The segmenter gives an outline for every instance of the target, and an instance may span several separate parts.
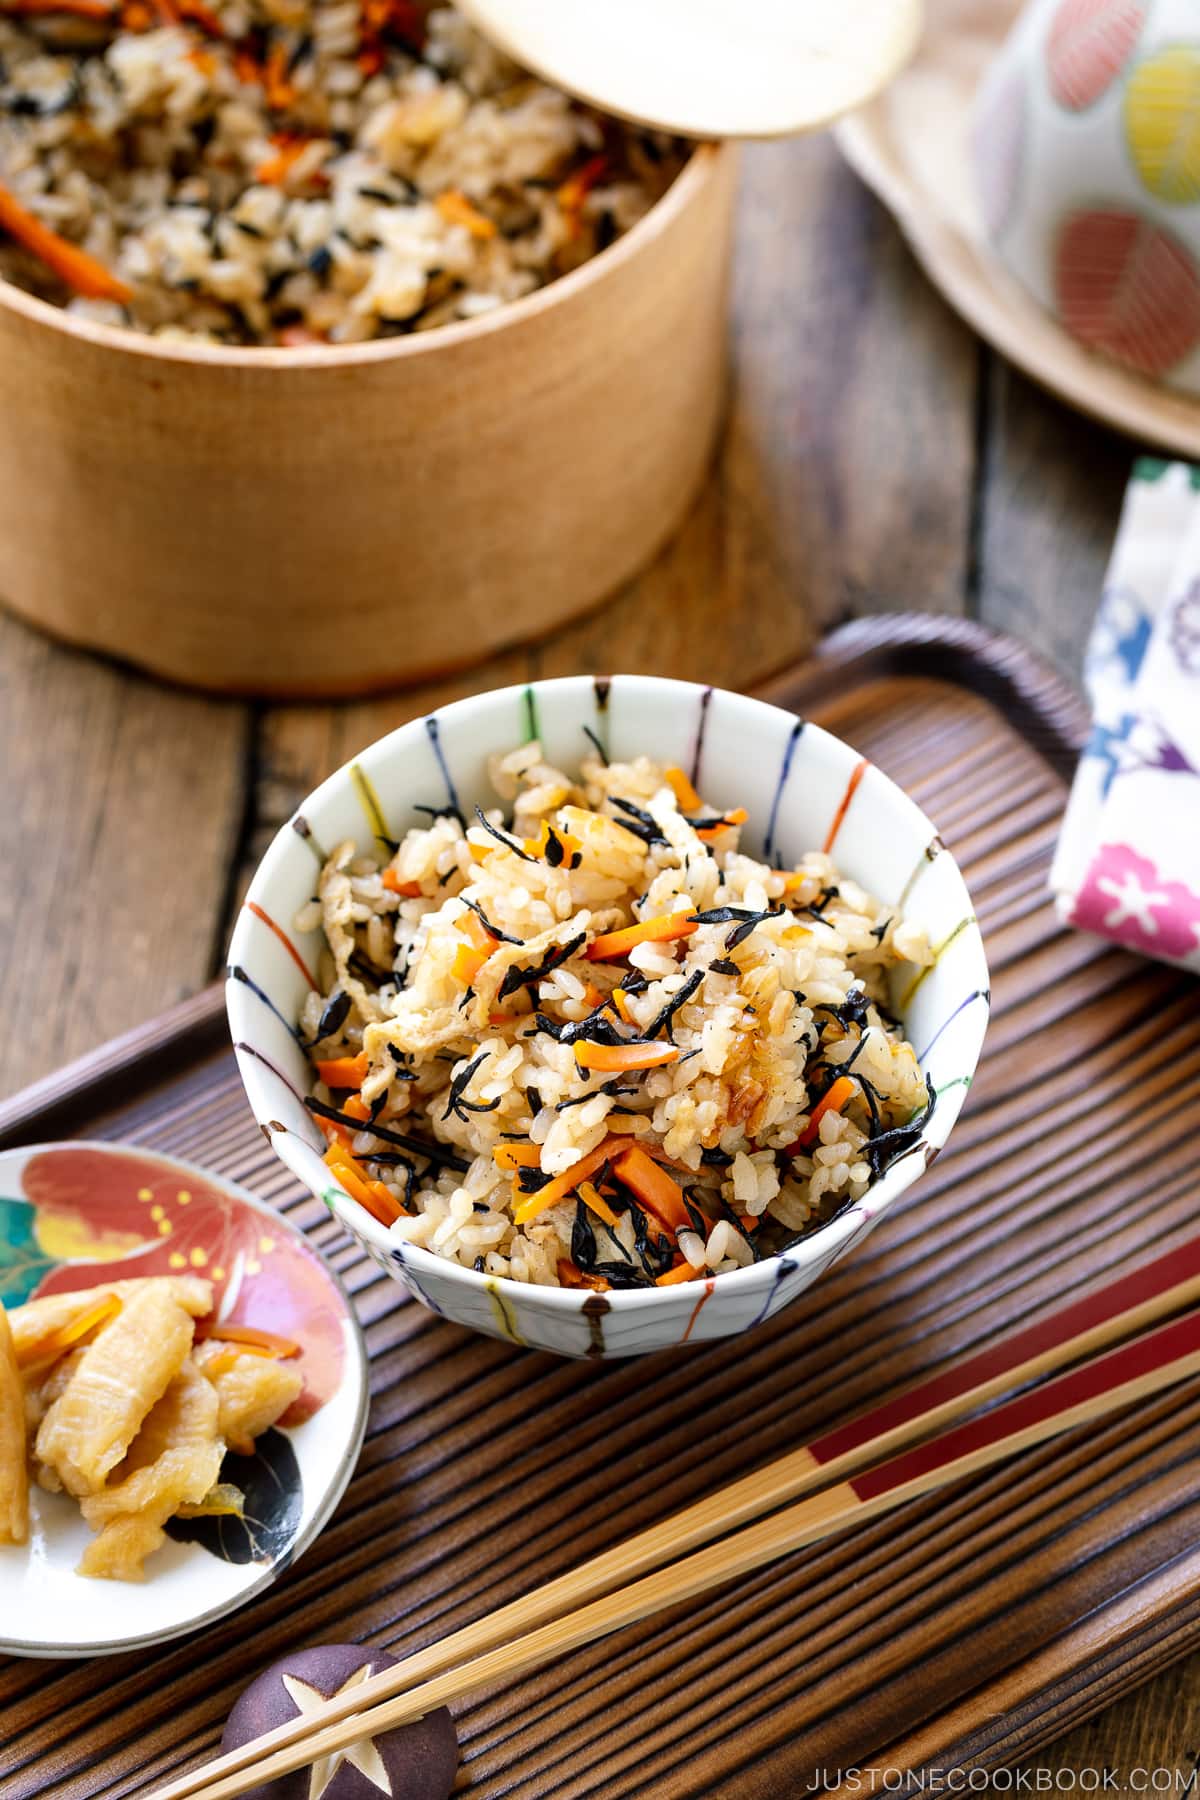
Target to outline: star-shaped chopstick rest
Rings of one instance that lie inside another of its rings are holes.
[[[441,1709],[415,1723],[358,1742],[303,1769],[253,1789],[247,1800],[381,1800],[446,1800],[452,1789],[458,1762],[458,1740],[449,1711]],[[289,1654],[269,1667],[241,1694],[230,1714],[222,1739],[222,1751],[231,1750],[299,1716],[312,1717],[326,1700],[351,1690],[396,1661],[386,1653],[353,1645],[325,1645]]]

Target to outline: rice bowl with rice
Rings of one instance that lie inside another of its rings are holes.
[[[588,260],[635,224],[668,188],[687,156],[679,141],[614,122],[517,69],[449,7],[427,8],[410,0],[14,0],[0,12],[0,277],[93,323],[130,327],[168,341],[260,345],[346,344],[401,335],[475,317],[529,293]]]
[[[536,740],[490,760],[490,779],[503,804],[468,819],[448,808],[370,857],[344,842],[324,861],[317,892],[294,923],[301,934],[322,928],[325,949],[299,1024],[318,1082],[306,1104],[329,1139],[325,1158],[340,1187],[386,1227],[390,1237],[486,1275],[551,1287],[651,1289],[710,1278],[775,1255],[861,1198],[894,1161],[917,1147],[934,1098],[889,1003],[889,982],[902,965],[919,972],[933,961],[927,937],[813,851],[785,870],[742,854],[738,842],[746,814],[709,808],[679,768],[587,756],[575,777],[547,764]]]

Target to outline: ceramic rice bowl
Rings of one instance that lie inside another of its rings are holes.
[[[227,1000],[233,1038],[250,1105],[282,1161],[343,1222],[369,1256],[434,1312],[495,1337],[569,1356],[620,1357],[733,1335],[771,1318],[864,1237],[944,1146],[973,1077],[986,1026],[989,973],[964,879],[927,817],[886,775],[832,735],[771,705],[727,692],[652,677],[618,676],[606,681],[577,677],[484,693],[402,726],[324,782],[277,835],[254,877],[232,939]],[[750,812],[742,847],[760,857],[768,829],[784,866],[807,850],[826,848],[845,874],[927,933],[935,960],[918,976],[900,969],[891,1000],[937,1099],[916,1143],[864,1195],[779,1255],[697,1285],[602,1293],[538,1286],[485,1275],[396,1239],[341,1190],[322,1156],[324,1141],[304,1103],[313,1075],[295,1029],[319,951],[319,933],[298,934],[292,921],[311,896],[324,847],[352,838],[365,853],[374,845],[361,794],[375,790],[391,837],[422,821],[413,803],[447,795],[449,804],[492,803],[486,759],[527,739],[532,719],[549,762],[570,769],[587,749],[586,726],[600,737],[614,761],[643,755],[688,770],[711,804]]]

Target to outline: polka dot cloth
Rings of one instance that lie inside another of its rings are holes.
[[[1141,374],[1200,395],[1200,0],[1030,0],[976,99],[971,152],[984,231],[1010,270],[1085,346]]]

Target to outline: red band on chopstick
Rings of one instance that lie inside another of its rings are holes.
[[[890,1492],[981,1449],[1062,1414],[1089,1400],[1096,1400],[1131,1381],[1200,1352],[1200,1311],[1183,1316],[1029,1391],[987,1413],[851,1478],[849,1483],[862,1502]]]
[[[807,1446],[818,1463],[827,1463],[1032,1360],[1200,1274],[1200,1239],[1198,1235],[1144,1266],[958,1362],[951,1367],[812,1442]]]

